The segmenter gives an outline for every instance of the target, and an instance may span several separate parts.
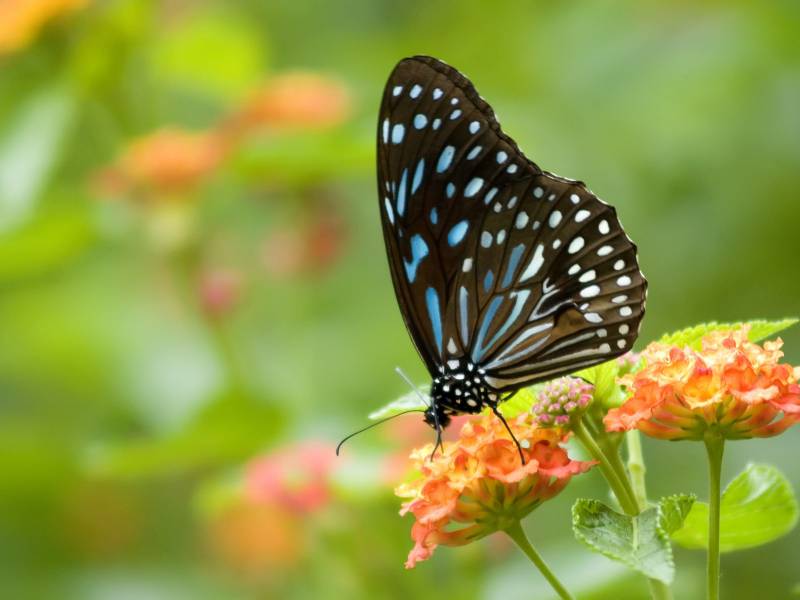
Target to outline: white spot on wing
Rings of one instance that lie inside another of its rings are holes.
[[[582,249],[584,245],[584,241],[583,237],[578,236],[571,241],[568,247],[568,251],[570,254],[574,254]]]
[[[523,282],[532,277],[538,272],[544,262],[543,252],[544,248],[543,244],[538,244],[535,250],[532,258],[528,265],[521,275],[518,281]]]
[[[484,183],[483,179],[479,177],[475,177],[469,182],[465,188],[464,192],[464,196],[469,198],[475,196],[482,187]]]
[[[404,138],[405,128],[403,124],[397,123],[392,128],[391,139],[393,144],[400,144]]]
[[[589,298],[597,296],[600,292],[600,287],[597,285],[592,285],[584,288],[580,291],[580,296],[585,298]]]

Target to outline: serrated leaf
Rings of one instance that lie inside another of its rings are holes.
[[[510,399],[498,405],[499,412],[507,419],[511,419],[521,414],[530,410],[533,405],[537,401],[538,391],[544,386],[539,385],[530,387],[521,389]]]
[[[756,342],[769,337],[797,323],[798,318],[788,318],[777,321],[757,320],[729,323],[722,323],[712,322],[701,324],[671,333],[663,335],[658,342],[665,344],[680,346],[689,346],[696,349],[700,349],[700,344],[703,337],[713,331],[730,331],[738,329],[745,325],[751,325],[749,336],[750,341]]]
[[[573,505],[573,531],[576,538],[592,550],[615,561],[620,562],[650,578],[669,584],[673,580],[675,571],[668,531],[680,523],[680,516],[691,506],[692,498],[687,496],[676,496],[665,499],[656,507],[649,508],[636,517],[620,514],[598,500],[580,499]]]
[[[681,528],[695,501],[695,495],[678,494],[662,498],[658,506],[659,514],[659,525],[662,531],[668,536]]]
[[[769,465],[749,464],[726,488],[722,495],[720,526],[720,548],[722,552],[730,552],[763,545],[788,533],[796,524],[798,517],[798,503],[790,483],[780,471]],[[705,549],[707,545],[708,504],[697,502],[692,508],[681,529],[672,534],[673,540],[682,546],[693,549]]]
[[[410,392],[393,401],[369,414],[368,418],[372,420],[376,420],[394,416],[403,412],[411,410],[424,410],[428,408],[429,404],[429,400],[427,394],[427,388],[422,387],[420,390],[422,397],[415,391]]]

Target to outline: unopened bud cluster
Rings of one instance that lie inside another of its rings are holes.
[[[538,400],[531,410],[540,427],[564,427],[569,425],[573,418],[581,415],[590,404],[594,387],[580,379],[568,377],[562,377],[547,384],[538,395]]]

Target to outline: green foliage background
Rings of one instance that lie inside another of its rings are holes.
[[[442,58],[470,76],[528,155],[550,171],[584,180],[599,196],[615,204],[639,252],[651,288],[641,341],[702,321],[779,318],[800,313],[800,238],[800,4],[791,1],[613,2],[453,1],[107,0],[50,24],[30,47],[0,59],[0,580],[5,597],[93,598],[541,598],[548,592],[520,557],[495,540],[438,554],[410,573],[402,570],[411,522],[398,518],[390,484],[377,481],[373,458],[400,446],[381,431],[366,434],[347,448],[350,474],[339,474],[334,503],[312,524],[301,563],[265,578],[242,578],[212,559],[202,538],[208,498],[251,457],[303,439],[335,440],[363,423],[367,413],[408,390],[392,369],[399,364],[418,382],[426,381],[396,308],[383,252],[376,200],[373,148],[377,105],[388,70],[404,55],[427,53]],[[205,128],[225,115],[262,81],[289,69],[311,70],[344,80],[353,97],[354,116],[332,131],[255,135],[181,205],[189,215],[191,245],[167,253],[144,231],[141,213],[128,203],[98,201],[91,179],[135,138],[165,126]],[[575,496],[605,498],[599,475],[592,472],[532,516],[528,531],[563,579],[585,598],[639,598],[642,582],[572,540],[569,508]],[[302,225],[309,193],[330,196],[348,231],[343,255],[328,269],[280,278],[262,269],[256,255],[263,236]],[[784,598],[799,581],[800,534],[797,530],[770,546],[723,556],[723,598]],[[652,496],[691,492],[706,498],[701,445],[646,442],[645,448]],[[199,310],[190,274],[204,259],[246,272],[248,285],[239,306],[221,322],[210,323]],[[798,488],[800,428],[773,440],[731,443],[726,453],[725,480],[750,461],[775,463]],[[703,554],[676,549],[676,598],[696,597],[703,575]],[[800,327],[783,332],[788,360],[800,364]]]

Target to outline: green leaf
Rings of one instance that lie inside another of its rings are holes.
[[[668,584],[672,582],[675,571],[669,536],[669,532],[680,526],[683,518],[689,511],[694,499],[689,496],[672,496],[661,500],[658,506],[647,509],[636,517],[620,514],[598,500],[579,499],[573,507],[573,531],[576,538],[592,550],[643,574]]]
[[[678,494],[662,498],[658,506],[659,512],[659,522],[661,530],[667,535],[670,535],[681,528],[691,509],[695,502],[695,495]]]
[[[132,440],[106,448],[98,448],[88,456],[89,467],[95,474],[126,479],[162,477],[173,477],[177,474],[196,473],[217,467],[239,463],[268,446],[284,430],[285,418],[280,409],[260,402],[235,390],[231,390],[224,393],[201,411],[189,426],[175,435]]]
[[[619,375],[619,365],[615,359],[603,363],[577,372],[573,376],[582,378],[594,386],[594,400],[601,403],[605,407],[615,407],[620,405],[625,399],[625,394],[615,381]]]
[[[76,111],[76,100],[70,92],[58,86],[50,86],[36,91],[13,113],[4,121],[0,135],[0,230],[5,230],[15,226],[32,214],[37,200],[61,154],[64,141]]]
[[[713,331],[730,331],[739,329],[744,325],[750,325],[751,329],[748,337],[753,343],[769,337],[797,323],[798,318],[788,318],[777,321],[755,320],[742,322],[726,323],[711,322],[698,325],[664,335],[660,338],[659,343],[680,346],[689,346],[699,350],[702,337]]]
[[[406,394],[369,414],[368,418],[372,420],[377,420],[394,416],[403,412],[411,410],[424,410],[428,408],[429,404],[427,400],[427,388],[421,388],[420,391],[423,395],[423,398],[415,391]]]
[[[511,419],[525,412],[529,411],[537,399],[538,391],[542,386],[538,385],[530,388],[523,388],[516,392],[512,398],[498,405],[499,412],[507,419]]]
[[[164,85],[181,86],[224,100],[234,100],[246,93],[263,79],[265,49],[262,42],[264,31],[255,23],[238,17],[234,12],[216,8],[198,10],[182,19],[151,44],[154,71]]]
[[[796,524],[798,517],[798,504],[790,483],[780,471],[769,465],[750,464],[724,490],[721,501],[720,548],[722,552],[730,552],[763,545],[788,533]],[[698,502],[693,507],[685,521],[684,526],[672,535],[674,541],[687,548],[704,550],[707,546],[708,504]]]
[[[69,210],[59,209],[40,211],[34,219],[0,237],[0,284],[27,278],[40,276],[61,268],[80,257],[95,240],[96,236],[93,225],[87,213],[76,207]]]

